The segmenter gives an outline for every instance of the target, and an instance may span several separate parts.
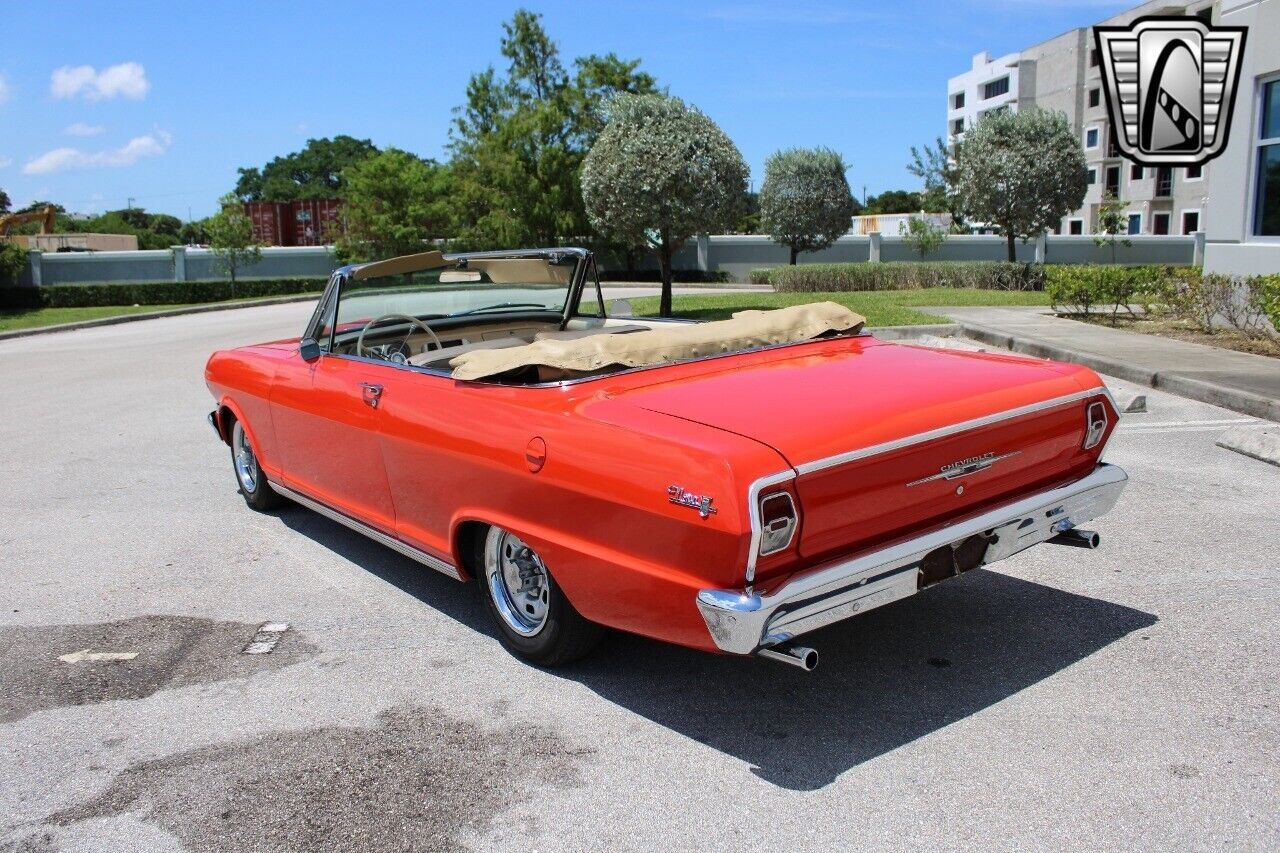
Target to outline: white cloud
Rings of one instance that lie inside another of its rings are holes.
[[[11,98],[12,93],[12,89],[5,75],[0,74],[0,104],[3,104]]]
[[[94,152],[86,152],[70,147],[56,148],[24,164],[23,173],[30,175],[51,173],[75,169],[130,166],[145,157],[162,155],[167,150],[171,142],[171,135],[160,130],[156,133],[136,137],[120,148]]]
[[[80,96],[91,101],[121,96],[133,99],[143,99],[150,88],[143,65],[135,62],[125,62],[97,71],[90,65],[60,67],[53,72],[50,87],[51,94],[56,98],[69,98]]]
[[[90,125],[80,122],[75,122],[63,130],[66,135],[82,137],[89,137],[101,134],[106,129],[100,125]]]
[[[12,158],[8,157],[0,156],[0,169],[6,168],[12,164],[13,162]]]

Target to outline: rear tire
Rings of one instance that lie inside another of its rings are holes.
[[[261,469],[248,435],[238,419],[232,422],[230,441],[232,462],[239,490],[247,505],[256,511],[265,512],[278,508],[284,500],[272,489]]]
[[[578,613],[560,589],[536,552],[514,534],[495,526],[489,528],[485,537],[477,537],[473,563],[486,605],[498,629],[499,639],[512,654],[531,663],[546,667],[557,667],[580,659],[591,653],[603,638],[604,628],[587,620]]]

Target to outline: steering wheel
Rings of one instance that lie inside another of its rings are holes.
[[[429,336],[435,344],[438,350],[443,349],[442,343],[434,331],[421,320],[409,315],[393,313],[382,315],[371,320],[363,327],[358,336],[356,344],[356,355],[361,356],[367,356],[363,342],[366,334],[372,327],[389,320],[401,320],[417,326]],[[408,341],[409,335],[406,335],[401,343],[401,347]],[[388,358],[384,360],[394,360]]]

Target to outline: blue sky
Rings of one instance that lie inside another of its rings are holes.
[[[45,197],[86,213],[134,204],[183,217],[208,215],[235,180],[237,167],[255,165],[302,146],[307,138],[344,133],[442,158],[453,107],[462,102],[468,76],[490,64],[505,67],[497,49],[502,24],[520,4],[487,2],[237,3],[119,3],[65,3],[54,16],[40,2],[10,3],[0,16],[0,184],[19,205]],[[916,186],[904,169],[910,148],[945,131],[945,80],[968,69],[972,54],[985,49],[997,56],[1108,16],[1133,4],[1091,0],[951,0],[947,2],[660,2],[530,3],[568,58],[593,52],[635,57],[671,91],[710,114],[740,146],[758,186],[767,154],[781,147],[826,145],[844,154],[855,194]]]

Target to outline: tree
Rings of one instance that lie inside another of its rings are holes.
[[[343,262],[381,258],[424,251],[429,241],[443,237],[450,224],[450,201],[452,177],[448,167],[395,148],[389,148],[350,167],[346,173],[345,233],[337,242],[337,255]]]
[[[1119,235],[1127,235],[1128,219],[1125,213],[1125,205],[1113,194],[1107,192],[1098,210],[1097,229],[1094,244],[1100,247],[1110,245],[1111,264],[1116,264],[1116,244],[1119,243],[1129,248],[1133,243],[1126,237],[1120,239]]]
[[[947,231],[928,218],[918,215],[914,215],[899,225],[899,232],[905,242],[909,245],[923,257],[941,247],[947,238]]]
[[[946,213],[951,214],[951,230],[956,233],[965,231],[963,214],[957,189],[961,144],[958,139],[949,146],[940,135],[932,147],[928,143],[918,150],[915,146],[910,147],[911,161],[906,167],[908,172],[921,179],[925,188],[920,194],[920,209],[925,212]]]
[[[0,189],[0,213],[5,213],[9,211],[11,207],[11,200],[7,193],[2,189]]]
[[[379,151],[370,140],[339,135],[332,138],[308,139],[303,150],[273,159],[261,168],[240,168],[235,193],[242,201],[289,201],[298,199],[342,197],[344,189],[342,174],[345,169]]]
[[[674,97],[659,95],[631,95],[619,98],[612,107],[609,122],[584,161],[581,182],[586,211],[594,227],[634,245],[646,245],[658,255],[662,284],[660,315],[671,316],[672,257],[676,249],[695,234],[725,227],[737,213],[749,171],[737,147],[710,118]]]
[[[965,215],[974,221],[997,224],[1006,236],[1008,259],[1015,262],[1015,239],[1027,240],[1048,230],[1083,202],[1087,186],[1086,164],[1083,152],[1064,114],[1036,109],[1013,112],[1001,110],[986,113],[967,134],[957,176],[957,188]]]
[[[229,274],[234,291],[237,271],[260,260],[261,252],[259,245],[253,241],[251,220],[243,211],[243,204],[235,193],[228,193],[220,199],[221,210],[205,221],[205,229],[209,238],[209,244],[220,264]]]
[[[761,225],[774,241],[789,248],[791,265],[795,265],[799,252],[816,251],[829,247],[836,239],[850,230],[854,204],[845,174],[847,168],[839,154],[827,148],[797,149],[778,151],[766,159],[764,180],[760,193]]]
[[[451,164],[455,177],[455,216],[458,221],[460,244],[483,248],[526,244],[551,245],[588,236],[590,229],[582,203],[580,176],[583,159],[605,124],[606,104],[619,94],[653,92],[656,84],[652,76],[638,71],[639,60],[625,61],[612,54],[579,58],[574,63],[576,73],[572,77],[561,62],[557,46],[542,27],[541,16],[521,8],[505,25],[500,51],[509,63],[505,77],[491,68],[472,76],[467,86],[467,104],[457,109],[450,135]]]
[[[920,193],[904,190],[888,190],[878,195],[867,197],[864,213],[870,214],[890,214],[919,212],[922,207]]]

